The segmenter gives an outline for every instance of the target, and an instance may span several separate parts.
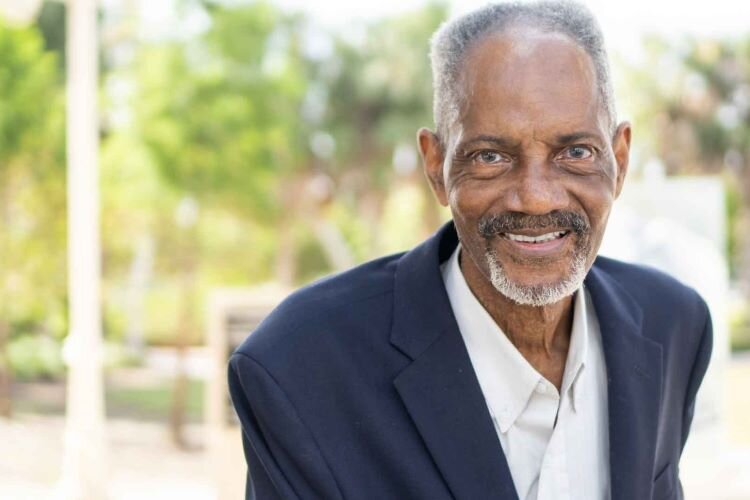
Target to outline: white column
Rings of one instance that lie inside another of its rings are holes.
[[[96,15],[96,0],[67,0],[67,156],[69,321],[70,329],[63,352],[68,366],[67,411],[60,494],[65,500],[98,500],[106,498],[106,471],[104,426],[105,420],[103,390],[100,286],[101,272],[98,167],[98,126],[97,103],[98,75],[98,39]]]

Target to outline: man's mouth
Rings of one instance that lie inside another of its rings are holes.
[[[526,235],[514,233],[500,233],[501,237],[508,240],[517,242],[535,244],[541,244],[564,238],[570,231],[556,231],[554,232],[550,232],[538,235]]]

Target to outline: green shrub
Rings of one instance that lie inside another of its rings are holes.
[[[61,377],[65,370],[61,352],[61,342],[44,335],[24,335],[11,340],[8,346],[8,352],[12,371],[15,377],[19,379],[56,378]]]

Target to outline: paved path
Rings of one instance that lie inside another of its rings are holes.
[[[215,496],[208,474],[205,452],[197,451],[183,452],[172,446],[165,424],[123,420],[110,420],[107,424],[109,443],[109,500],[162,500],[176,498],[187,500],[213,500]],[[54,499],[62,453],[62,433],[64,426],[64,418],[57,416],[19,415],[11,423],[0,420],[0,439],[4,450],[13,450],[13,453],[0,453],[0,500],[41,500]],[[202,434],[202,426],[191,426],[188,430],[193,442],[198,442]]]

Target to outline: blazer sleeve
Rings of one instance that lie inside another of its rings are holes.
[[[711,355],[713,343],[712,324],[710,313],[707,306],[701,298],[700,300],[705,312],[705,321],[701,338],[693,364],[687,388],[687,392],[683,412],[683,421],[681,441],[681,445],[683,450],[687,440],[694,414],[696,397],[699,388],[702,382],[708,367]]]
[[[301,419],[285,392],[263,366],[251,357],[243,353],[234,353],[230,359],[228,379],[231,398],[241,423],[243,434],[243,446],[248,468],[246,491],[246,500],[276,500],[339,499],[343,498],[333,476],[310,431]]]

